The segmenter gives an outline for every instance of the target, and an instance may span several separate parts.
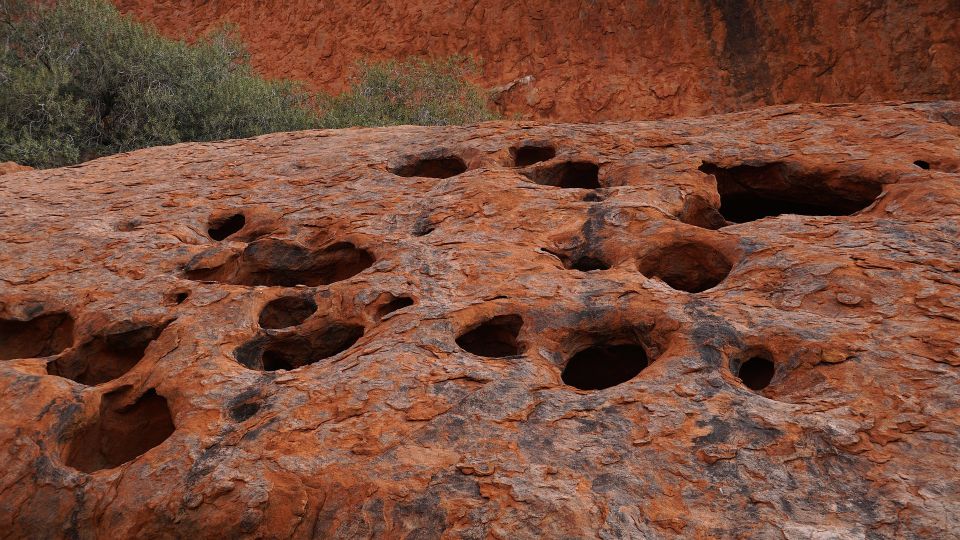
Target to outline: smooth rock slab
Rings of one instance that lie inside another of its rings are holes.
[[[722,116],[672,121],[569,125],[499,123],[447,128],[404,127],[276,134],[253,139],[148,149],[62,169],[9,173],[0,183],[0,446],[6,458],[0,478],[0,529],[15,537],[545,537],[730,537],[773,538],[954,537],[960,521],[960,102],[861,106],[786,106]]]

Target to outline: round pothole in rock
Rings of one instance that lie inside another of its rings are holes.
[[[166,400],[152,389],[143,394],[132,403],[125,403],[126,390],[115,391],[102,396],[98,420],[73,436],[66,452],[66,465],[83,472],[89,473],[105,469],[111,469],[129,462],[165,441],[176,429]]]
[[[390,300],[378,308],[376,314],[378,320],[393,312],[413,305],[414,301],[411,297],[405,296],[401,296],[395,297],[390,294]]]
[[[554,164],[550,164],[522,172],[529,179],[538,184],[563,188],[596,189],[601,187],[599,180],[599,165],[586,161],[565,161]]]
[[[224,240],[242,230],[246,223],[246,217],[241,213],[235,213],[210,219],[208,227],[208,234],[213,240],[220,241]]]
[[[522,318],[518,315],[501,315],[488,319],[460,334],[456,340],[457,345],[465,351],[478,356],[496,358],[515,356],[522,353],[522,347],[518,340],[519,333],[523,324]]]
[[[326,285],[352,277],[371,266],[375,260],[372,254],[348,242],[338,242],[323,248],[311,249],[291,242],[275,239],[262,239],[249,244],[239,256],[234,256],[221,265],[211,268],[200,267],[204,259],[199,255],[185,266],[185,277],[198,281],[209,281],[250,286],[286,286],[291,287],[299,285],[313,286]]]
[[[47,365],[47,373],[63,377],[89,386],[95,386],[118,378],[125,374],[143,359],[149,345],[156,340],[171,321],[166,321],[156,324],[148,324],[107,334],[101,334],[66,355],[60,357]]]
[[[556,150],[552,145],[545,143],[540,143],[530,142],[511,148],[510,151],[514,161],[514,167],[524,167],[552,159],[556,156]]]
[[[406,177],[423,177],[443,179],[452,177],[461,174],[467,170],[467,166],[463,159],[454,155],[442,155],[436,156],[414,158],[407,163],[391,170],[396,175]]]
[[[299,325],[317,311],[317,305],[313,298],[298,296],[276,298],[269,303],[260,311],[259,324],[262,328],[271,329],[280,329]]]
[[[719,212],[728,222],[741,223],[787,214],[818,216],[837,216],[850,215],[866,208],[882,193],[883,184],[867,178],[846,178],[817,171],[802,171],[793,164],[778,162],[759,165],[739,165],[725,168],[705,161],[698,170],[715,177],[721,201]]]
[[[248,368],[266,371],[293,370],[342,353],[354,345],[364,333],[364,328],[360,325],[337,323],[289,335],[262,337],[256,339],[238,348],[235,354],[237,361]]]
[[[561,375],[563,382],[568,385],[583,390],[600,390],[612,387],[626,382],[637,376],[648,364],[648,358],[644,348],[639,344],[595,344],[576,353],[567,363]]]
[[[741,362],[735,368],[734,372],[744,385],[753,390],[758,391],[762,390],[769,386],[776,372],[776,368],[774,362],[765,355],[754,355]]]
[[[56,355],[68,348],[73,344],[74,319],[66,312],[56,312],[40,315],[28,320],[0,319],[0,360],[6,360],[26,358],[38,358]]]
[[[681,242],[657,249],[647,254],[638,264],[639,271],[648,278],[658,278],[674,289],[694,293],[701,292],[717,286],[724,280],[732,269],[732,265],[726,256],[711,246],[696,242]]]

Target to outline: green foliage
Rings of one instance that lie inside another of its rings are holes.
[[[392,61],[360,65],[349,92],[337,97],[314,94],[295,82],[266,80],[254,73],[245,50],[228,28],[191,44],[167,39],[154,30],[120,14],[108,0],[62,0],[58,2],[38,2],[31,0],[0,0],[0,161],[12,161],[37,167],[61,166],[104,155],[155,145],[245,137],[272,132],[313,128],[405,124],[452,124],[491,119],[483,92],[463,79],[473,66],[462,59]]]
[[[326,100],[322,122],[329,127],[375,126],[407,124],[430,125],[467,124],[493,119],[494,115],[487,109],[487,98],[481,89],[467,81],[467,76],[475,71],[476,67],[469,59],[455,56],[442,59],[411,58],[404,61],[391,60],[378,63],[360,62],[347,92]]]
[[[241,45],[225,31],[201,40],[192,45],[163,38],[152,29],[120,15],[110,3],[100,0],[66,0],[53,5],[13,0],[1,0],[0,47],[0,161],[9,160],[40,167],[63,165],[102,155],[155,145],[251,136],[269,132],[310,128],[316,126],[315,98],[290,82],[265,80],[253,74]]]

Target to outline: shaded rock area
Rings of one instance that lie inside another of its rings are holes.
[[[960,3],[955,0],[844,1],[688,0],[667,2],[538,0],[509,0],[370,2],[366,0],[258,2],[212,2],[204,0],[113,0],[122,11],[155,25],[168,36],[190,39],[225,24],[235,25],[251,52],[254,67],[270,76],[292,77],[331,92],[342,91],[357,60],[424,56],[469,55],[483,63],[477,82],[493,91],[495,104],[506,117],[583,121],[643,119],[729,112],[773,104],[921,99],[960,99]]]
[[[0,184],[0,444],[5,458],[0,480],[0,530],[13,537],[318,537],[501,538],[534,537],[953,538],[960,522],[960,102],[845,106],[785,106],[700,119],[580,125],[499,122],[465,127],[411,127],[274,134],[253,139],[152,148],[65,168],[8,174]]]

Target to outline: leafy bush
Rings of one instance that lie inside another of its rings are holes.
[[[410,58],[404,61],[391,60],[378,63],[360,62],[350,82],[350,89],[341,95],[326,99],[322,123],[327,127],[377,126],[407,124],[429,125],[466,124],[492,119],[494,115],[487,109],[487,98],[481,89],[467,81],[466,77],[476,70],[475,63],[457,55],[443,59]]]
[[[241,45],[224,31],[192,45],[163,38],[156,31],[119,14],[111,4],[102,0],[66,0],[53,5],[17,0],[4,0],[0,36],[0,160],[11,160],[35,166],[54,166],[142,147],[188,141],[243,137],[272,131],[301,129],[316,125],[313,97],[290,82],[265,80],[253,74]]]
[[[402,124],[446,124],[472,122],[490,118],[483,92],[463,79],[473,65],[461,59],[392,61],[360,65],[349,92],[336,97],[309,92],[296,82],[265,80],[254,72],[242,45],[228,28],[190,44],[161,37],[156,30],[120,14],[108,0],[62,0],[58,2],[38,2],[31,0],[0,0],[0,161],[12,161],[37,167],[61,166],[104,155],[155,145],[245,137],[272,132],[314,128]]]

